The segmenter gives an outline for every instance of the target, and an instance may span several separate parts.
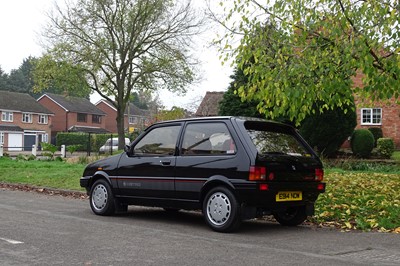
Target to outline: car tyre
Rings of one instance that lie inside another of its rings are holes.
[[[307,218],[306,210],[304,206],[299,206],[301,207],[291,207],[286,210],[287,211],[281,212],[277,212],[273,214],[274,218],[282,225],[287,226],[296,226],[302,224]]]
[[[95,214],[100,215],[106,216],[114,214],[116,209],[115,206],[115,201],[112,190],[108,182],[104,179],[100,179],[95,182],[91,188],[90,193],[90,205],[92,210]]]
[[[203,214],[207,224],[215,231],[220,232],[232,232],[240,226],[241,222],[240,209],[240,205],[237,200],[234,194],[230,190],[225,187],[215,187],[208,192],[205,197],[203,203]]]

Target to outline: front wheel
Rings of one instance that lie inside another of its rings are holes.
[[[90,205],[93,212],[98,215],[111,215],[115,213],[115,201],[111,188],[109,184],[106,180],[102,179],[100,179],[95,182],[91,188],[90,195]]]
[[[214,231],[223,232],[230,232],[238,228],[241,222],[240,207],[233,193],[228,189],[224,187],[215,187],[208,192],[203,202],[203,214],[207,223]]]
[[[305,207],[303,206],[299,206],[301,207],[291,207],[289,208],[285,211],[281,212],[277,212],[273,214],[274,218],[282,225],[287,226],[296,226],[302,223],[306,220],[307,216]]]

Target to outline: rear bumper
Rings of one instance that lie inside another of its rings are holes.
[[[255,182],[246,182],[244,183],[234,184],[236,193],[238,200],[248,206],[260,207],[261,208],[277,209],[286,208],[292,206],[302,206],[314,204],[320,194],[325,192],[325,183],[319,182],[265,182],[261,183]],[[286,201],[277,201],[276,196],[279,192],[283,192],[286,191],[300,191],[302,194],[302,200]],[[260,184],[266,184],[268,188],[267,190],[260,190]]]

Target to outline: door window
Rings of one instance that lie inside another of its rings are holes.
[[[134,150],[134,155],[143,155],[147,156],[158,155],[173,155],[175,152],[176,144],[180,129],[180,126],[170,126],[155,128],[149,132],[135,145]]]
[[[182,145],[182,154],[185,155],[206,155],[229,154],[236,154],[236,146],[225,123],[194,123],[187,126],[185,132]]]

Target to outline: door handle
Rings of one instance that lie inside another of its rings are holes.
[[[160,160],[160,163],[165,166],[169,166],[171,164],[171,160]]]

